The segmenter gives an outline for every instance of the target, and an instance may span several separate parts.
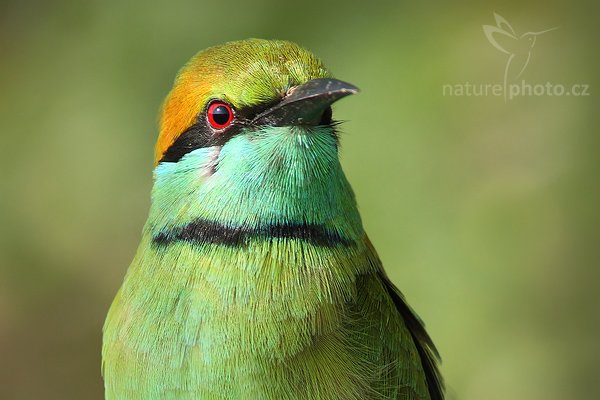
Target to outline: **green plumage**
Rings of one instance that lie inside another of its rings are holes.
[[[313,126],[268,126],[243,128],[223,144],[193,149],[176,162],[160,162],[155,169],[151,210],[138,251],[109,312],[104,329],[103,368],[107,399],[392,399],[421,400],[442,398],[433,347],[422,326],[384,275],[380,262],[363,230],[353,194],[338,161],[337,140],[333,125]],[[273,52],[270,60],[244,60],[248,68],[269,68],[261,73],[286,73],[286,65],[302,68],[303,63],[285,64],[285,56],[277,57],[282,43],[298,52],[305,51],[288,42],[240,41],[233,46],[256,46]],[[292,78],[271,93],[285,93],[290,87],[316,78],[312,64],[299,71],[287,71]],[[246,85],[245,90],[272,85],[281,85],[281,79]],[[208,237],[216,228],[235,236],[227,237]]]

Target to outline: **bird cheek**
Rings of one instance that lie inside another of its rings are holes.
[[[216,168],[218,164],[219,156],[221,147],[218,147],[211,151],[209,156],[208,161],[200,171],[201,178],[205,179],[211,177],[216,172]]]

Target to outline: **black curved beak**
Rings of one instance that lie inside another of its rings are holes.
[[[344,97],[358,93],[359,89],[353,85],[336,79],[324,78],[318,78],[310,81],[301,85],[291,88],[281,101],[269,109],[256,116],[252,121],[253,125],[287,126],[292,125],[318,125],[324,112],[331,104]]]

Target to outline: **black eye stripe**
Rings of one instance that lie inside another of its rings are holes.
[[[330,125],[332,122],[332,110],[331,106],[330,106],[326,108],[322,115],[319,125]]]
[[[278,103],[280,99],[260,104],[256,106],[246,107],[235,109],[231,105],[234,115],[233,121],[223,129],[217,130],[210,126],[209,120],[207,115],[208,107],[216,101],[222,101],[217,99],[212,99],[198,116],[195,123],[189,127],[181,134],[177,138],[163,154],[159,162],[177,162],[186,154],[200,148],[224,145],[227,141],[239,133],[242,129],[251,127],[250,123],[254,117]],[[324,113],[319,125],[328,125],[332,124],[331,115],[331,106]]]
[[[202,123],[196,123],[190,127],[180,135],[178,137],[170,147],[164,152],[160,162],[177,162],[186,154],[199,148],[207,147],[213,131]]]
[[[209,106],[216,101],[223,101],[218,99],[210,99],[203,110],[198,116],[195,123],[184,131],[163,154],[159,162],[177,162],[186,154],[197,149],[225,144],[229,139],[239,133],[242,128],[248,126],[250,121],[257,115],[277,103],[280,99],[270,102],[261,104],[256,106],[241,108],[237,110],[230,106],[234,113],[234,117],[233,122],[224,129],[216,133],[216,130],[210,126],[207,114]]]

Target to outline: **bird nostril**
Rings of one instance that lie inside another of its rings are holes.
[[[298,86],[291,86],[291,87],[287,89],[287,90],[283,92],[282,97],[284,98],[288,96],[289,96],[296,91],[297,87]]]

